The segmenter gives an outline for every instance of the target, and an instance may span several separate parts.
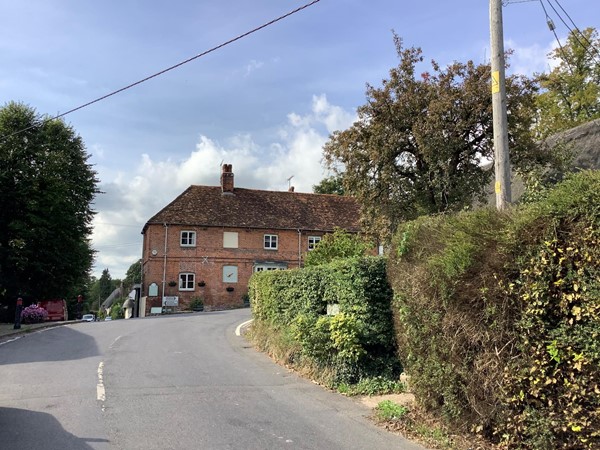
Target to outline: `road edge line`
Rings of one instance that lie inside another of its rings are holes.
[[[254,319],[250,319],[242,323],[237,326],[235,332],[236,336],[241,336],[241,329],[254,321]]]

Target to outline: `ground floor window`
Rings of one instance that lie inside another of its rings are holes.
[[[190,291],[194,290],[195,274],[193,273],[180,273],[179,278],[179,290],[182,291]]]
[[[283,263],[266,263],[259,262],[255,263],[254,268],[253,267],[254,272],[268,271],[275,270],[283,270],[287,269],[287,264]]]

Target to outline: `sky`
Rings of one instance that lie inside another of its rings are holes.
[[[83,139],[102,192],[94,201],[95,216],[92,243],[97,253],[92,274],[98,277],[106,267],[113,278],[123,278],[129,266],[141,257],[142,228],[149,219],[190,185],[219,185],[221,163],[232,163],[236,187],[286,191],[290,183],[299,192],[312,192],[312,187],[329,174],[322,162],[322,147],[333,131],[347,129],[356,118],[356,108],[366,102],[365,90],[367,83],[378,87],[398,61],[392,38],[392,29],[402,38],[405,46],[421,47],[426,61],[433,59],[444,66],[455,61],[489,62],[489,4],[488,0],[420,1],[378,0],[323,0],[251,35],[114,96],[65,116],[65,120]],[[10,101],[24,102],[42,114],[61,114],[199,54],[310,2],[306,0],[106,0],[102,2],[75,0],[0,0],[0,107]],[[528,75],[550,69],[547,53],[558,46],[539,1],[509,0],[503,10],[505,47],[513,50],[510,72]],[[596,0],[551,0],[569,26],[574,28],[559,6],[563,7],[578,28],[600,27],[600,3]],[[562,43],[569,30],[544,0]]]

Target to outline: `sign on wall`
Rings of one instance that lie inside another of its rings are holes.
[[[166,296],[164,297],[163,298],[163,306],[166,307],[173,307],[178,306],[178,296]]]

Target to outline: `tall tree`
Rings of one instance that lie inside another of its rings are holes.
[[[124,278],[123,283],[127,291],[128,291],[132,288],[134,284],[141,283],[141,259],[138,259],[137,261],[131,264],[126,273],[125,280]]]
[[[49,120],[26,105],[10,102],[0,109],[0,303],[11,304],[17,295],[38,299],[52,297],[66,297],[71,290],[85,285],[93,258],[93,252],[89,240],[93,215],[91,203],[98,192],[96,174],[89,163],[82,140],[71,127],[60,120]]]
[[[538,77],[542,90],[537,99],[539,118],[536,130],[540,138],[559,132],[600,117],[600,41],[597,30],[593,28],[588,28],[581,32],[574,30],[570,33],[565,44],[551,52],[549,56],[555,63],[555,67],[548,73],[539,74]]]
[[[100,303],[101,303],[113,292],[114,288],[111,276],[108,268],[105,268],[102,272],[102,274],[99,280],[99,295],[101,300]]]
[[[315,185],[313,185],[313,192],[317,194],[329,194],[344,195],[344,190],[342,176],[340,175],[333,175],[325,178]]]
[[[367,86],[367,103],[358,109],[359,120],[349,129],[334,133],[324,147],[324,157],[329,168],[335,171],[337,167],[343,167],[343,180],[346,194],[355,196],[360,203],[367,228],[383,237],[393,231],[399,222],[421,215],[459,209],[472,204],[474,196],[481,196],[484,186],[489,183],[492,172],[483,168],[483,162],[493,157],[492,107],[491,102],[489,65],[476,65],[472,62],[462,63],[456,62],[443,69],[432,60],[432,71],[417,75],[417,66],[423,62],[422,51],[417,48],[403,48],[401,38],[393,35],[400,61],[380,87]],[[524,77],[510,77],[507,82],[511,150],[514,163],[521,164],[535,156],[533,141],[530,131],[532,121],[535,84]]]

